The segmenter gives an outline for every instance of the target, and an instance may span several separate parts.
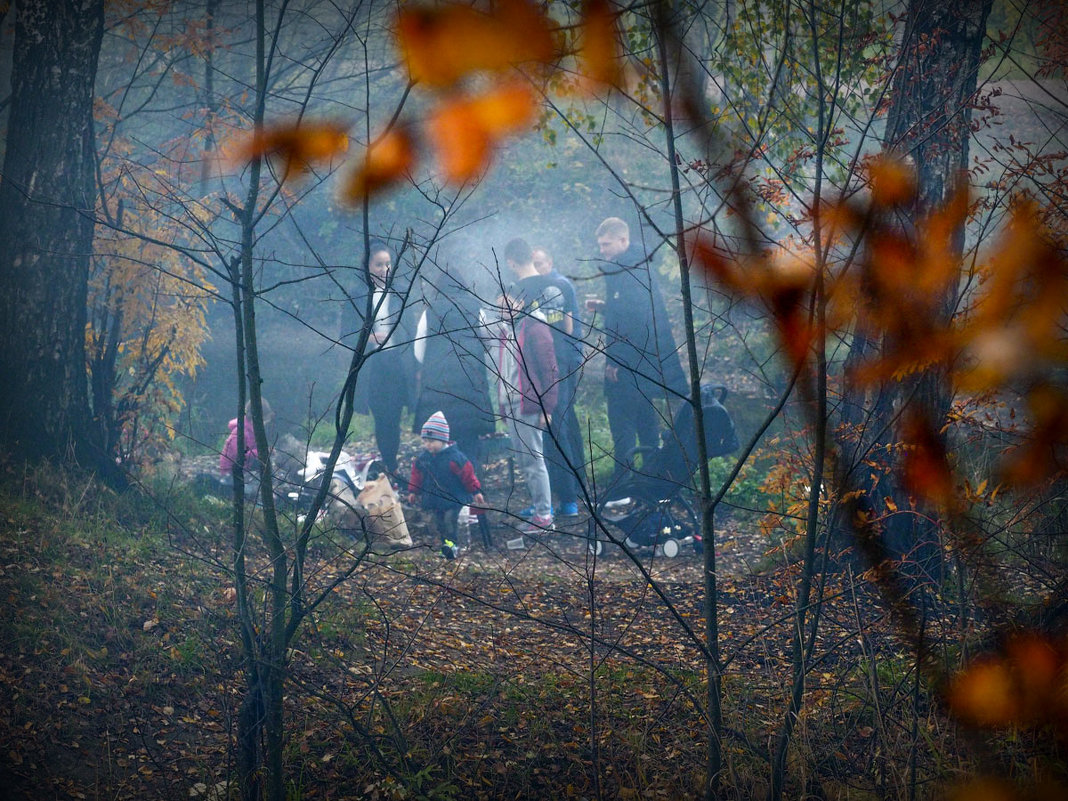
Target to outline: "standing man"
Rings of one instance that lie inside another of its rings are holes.
[[[650,448],[659,447],[659,413],[654,402],[656,398],[669,398],[674,393],[687,394],[687,383],[679,359],[661,292],[643,251],[631,243],[629,226],[621,218],[609,217],[597,227],[595,234],[601,257],[599,268],[605,280],[605,298],[587,300],[587,309],[594,312],[602,311],[606,361],[604,391],[616,463],[612,483],[630,467],[629,456],[636,444]]]
[[[538,276],[521,279],[517,285],[524,297],[531,298],[529,306],[542,309],[552,329],[554,349],[560,373],[560,386],[557,406],[545,445],[547,465],[552,489],[558,501],[558,515],[565,517],[577,516],[581,473],[584,463],[584,449],[581,430],[574,409],[575,398],[583,361],[582,326],[574,287],[570,280],[554,269],[552,255],[543,247],[534,247],[533,252],[533,266]]]

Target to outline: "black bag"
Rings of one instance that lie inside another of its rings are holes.
[[[723,404],[727,395],[727,388],[721,384],[704,384],[701,388],[701,400],[707,453],[710,458],[725,455],[737,450],[740,445],[732,418]]]

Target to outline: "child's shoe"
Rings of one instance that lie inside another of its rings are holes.
[[[441,553],[444,558],[448,560],[452,560],[456,558],[460,551],[460,550],[456,544],[450,540],[445,539],[441,547]]]
[[[562,504],[560,511],[560,516],[565,517],[577,517],[579,513],[577,502],[574,501]]]

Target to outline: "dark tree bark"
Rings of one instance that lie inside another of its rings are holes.
[[[100,449],[93,448],[85,355],[86,299],[95,202],[93,144],[93,89],[103,29],[103,0],[19,0],[16,11],[11,100],[3,173],[0,182],[0,445],[16,458],[63,457],[73,450],[80,458],[95,461]]]
[[[910,0],[906,10],[900,62],[893,77],[884,141],[887,150],[911,161],[918,177],[918,196],[899,223],[911,234],[919,218],[947,203],[966,176],[971,132],[971,110],[991,0],[962,0],[952,5],[936,0]],[[914,380],[880,390],[873,397],[849,397],[843,411],[845,422],[867,429],[856,453],[862,458],[885,459],[891,445],[900,439],[900,428],[893,416],[903,403],[911,404],[937,431],[942,428],[952,400],[952,390],[945,368],[931,368]],[[885,529],[885,544],[892,554],[913,556],[929,574],[937,574],[941,563],[936,530],[929,519],[906,513],[889,516]],[[881,345],[857,334],[848,361],[855,365],[875,352]],[[946,322],[954,313],[960,287],[954,282],[939,300],[939,313]],[[908,498],[884,481],[873,499],[878,512],[884,508],[880,498],[895,495],[898,508],[907,509]],[[963,225],[951,235],[950,252],[959,257],[964,246]],[[858,483],[862,488],[873,491],[874,482],[861,478]],[[854,445],[845,445],[844,452],[853,452]]]

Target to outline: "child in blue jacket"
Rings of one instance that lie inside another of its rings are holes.
[[[437,411],[422,425],[421,434],[424,449],[413,461],[408,489],[408,502],[414,505],[418,499],[422,507],[432,513],[434,525],[441,538],[443,555],[450,560],[457,555],[457,517],[462,507],[471,504],[482,506],[484,502],[480,482],[469,459],[449,439],[449,425],[442,411]]]

